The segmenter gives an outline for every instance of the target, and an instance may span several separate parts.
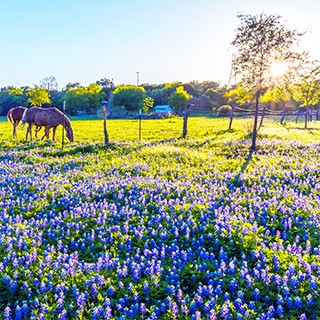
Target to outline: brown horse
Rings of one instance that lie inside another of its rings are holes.
[[[8,120],[13,126],[13,138],[17,138],[17,134],[16,129],[22,118],[24,112],[27,108],[21,106],[17,106],[19,107],[12,108],[8,111],[7,116]],[[41,127],[36,126],[35,132],[37,133],[35,135],[37,139],[37,136],[38,131],[40,131]]]
[[[52,108],[43,109],[39,107],[30,107],[23,113],[22,122],[23,124],[28,123],[28,126],[26,134],[26,140],[28,140],[28,136],[30,133],[30,140],[32,140],[32,134],[31,130],[33,124],[37,126],[45,126],[45,131],[44,135],[41,139],[43,140],[45,136],[48,136],[50,128],[53,128],[53,142],[55,139],[55,135],[56,129],[58,125],[62,125],[66,131],[66,135],[70,142],[73,142],[74,139],[73,134],[73,130],[70,121],[67,116],[64,115],[61,111],[56,108],[52,107]]]

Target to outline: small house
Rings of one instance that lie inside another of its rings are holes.
[[[173,113],[173,109],[168,105],[158,105],[154,107],[154,113],[160,113],[164,114],[169,115]]]

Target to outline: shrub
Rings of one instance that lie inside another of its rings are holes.
[[[218,110],[218,115],[221,116],[229,116],[231,112],[232,109],[230,105],[222,105]]]

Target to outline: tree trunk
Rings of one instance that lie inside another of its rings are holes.
[[[259,129],[262,127],[265,114],[266,109],[264,106],[263,111],[260,122]]]
[[[182,137],[185,138],[187,134],[188,130],[187,132],[187,123],[190,112],[191,105],[189,103],[186,107],[186,111],[184,117],[183,126],[183,130]]]
[[[234,107],[233,105],[230,113],[229,131],[231,129],[234,115]]]
[[[286,111],[286,104],[283,109],[282,115],[281,119],[280,124],[283,124],[284,119]]]
[[[259,102],[260,94],[261,90],[258,90],[258,91],[256,94],[255,112],[254,117],[254,124],[252,138],[252,144],[250,149],[252,152],[256,150],[256,142],[257,136],[258,120],[259,106]]]
[[[106,106],[104,103],[103,107],[103,111],[104,123],[103,122],[104,127],[104,131],[105,145],[107,146],[109,142],[108,134],[107,129],[106,123],[107,113]]]
[[[308,127],[308,123],[309,111],[309,107],[310,106],[306,107],[305,114],[305,129],[309,128]]]

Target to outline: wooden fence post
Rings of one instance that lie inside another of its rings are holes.
[[[183,126],[183,130],[182,137],[185,138],[187,134],[187,123],[190,112],[192,106],[193,105],[189,104],[186,106],[186,110],[184,116]]]
[[[109,141],[108,135],[106,122],[107,116],[107,109],[106,107],[107,103],[106,101],[102,101],[101,104],[102,104],[103,112],[103,116],[104,120],[103,124],[104,130],[104,141],[106,146],[108,145]]]
[[[295,123],[297,123],[298,122],[298,118],[300,114],[298,109],[296,118]]]
[[[283,124],[284,119],[286,111],[286,106],[284,106],[281,119],[280,124]]]
[[[230,112],[230,119],[228,131],[229,130],[231,129],[234,115],[234,106],[232,106],[232,108]]]

